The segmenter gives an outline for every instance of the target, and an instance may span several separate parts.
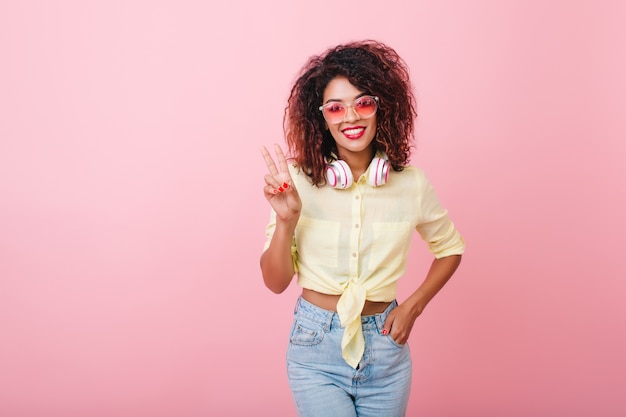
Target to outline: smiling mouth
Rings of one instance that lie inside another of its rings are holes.
[[[365,130],[365,127],[351,127],[353,128],[349,128],[342,130],[342,132],[347,138],[354,139],[358,138],[362,136]]]

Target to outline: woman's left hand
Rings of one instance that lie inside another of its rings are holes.
[[[396,343],[402,345],[407,342],[413,327],[415,321],[421,312],[417,312],[417,314],[407,305],[404,303],[399,305],[389,313],[383,327],[383,334],[389,335]]]

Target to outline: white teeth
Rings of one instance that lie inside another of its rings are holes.
[[[364,128],[354,128],[352,129],[348,129],[343,131],[344,134],[349,135],[355,135],[360,133],[363,129]]]

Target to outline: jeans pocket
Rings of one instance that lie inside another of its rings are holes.
[[[313,324],[297,319],[294,323],[290,338],[290,343],[295,345],[306,346],[310,346],[318,344],[324,339],[324,330],[318,325]]]
[[[400,344],[395,341],[391,336],[392,335],[383,335],[384,338],[390,342],[393,346],[397,348],[402,349],[407,345],[405,344]]]

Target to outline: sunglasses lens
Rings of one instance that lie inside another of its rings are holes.
[[[326,119],[330,122],[336,122],[341,121],[344,117],[346,112],[346,108],[343,104],[336,102],[338,103],[330,103],[328,106],[324,107],[324,115]]]
[[[377,111],[377,106],[376,102],[374,98],[370,96],[364,96],[356,100],[354,107],[356,111],[361,117],[366,118],[373,115]]]

